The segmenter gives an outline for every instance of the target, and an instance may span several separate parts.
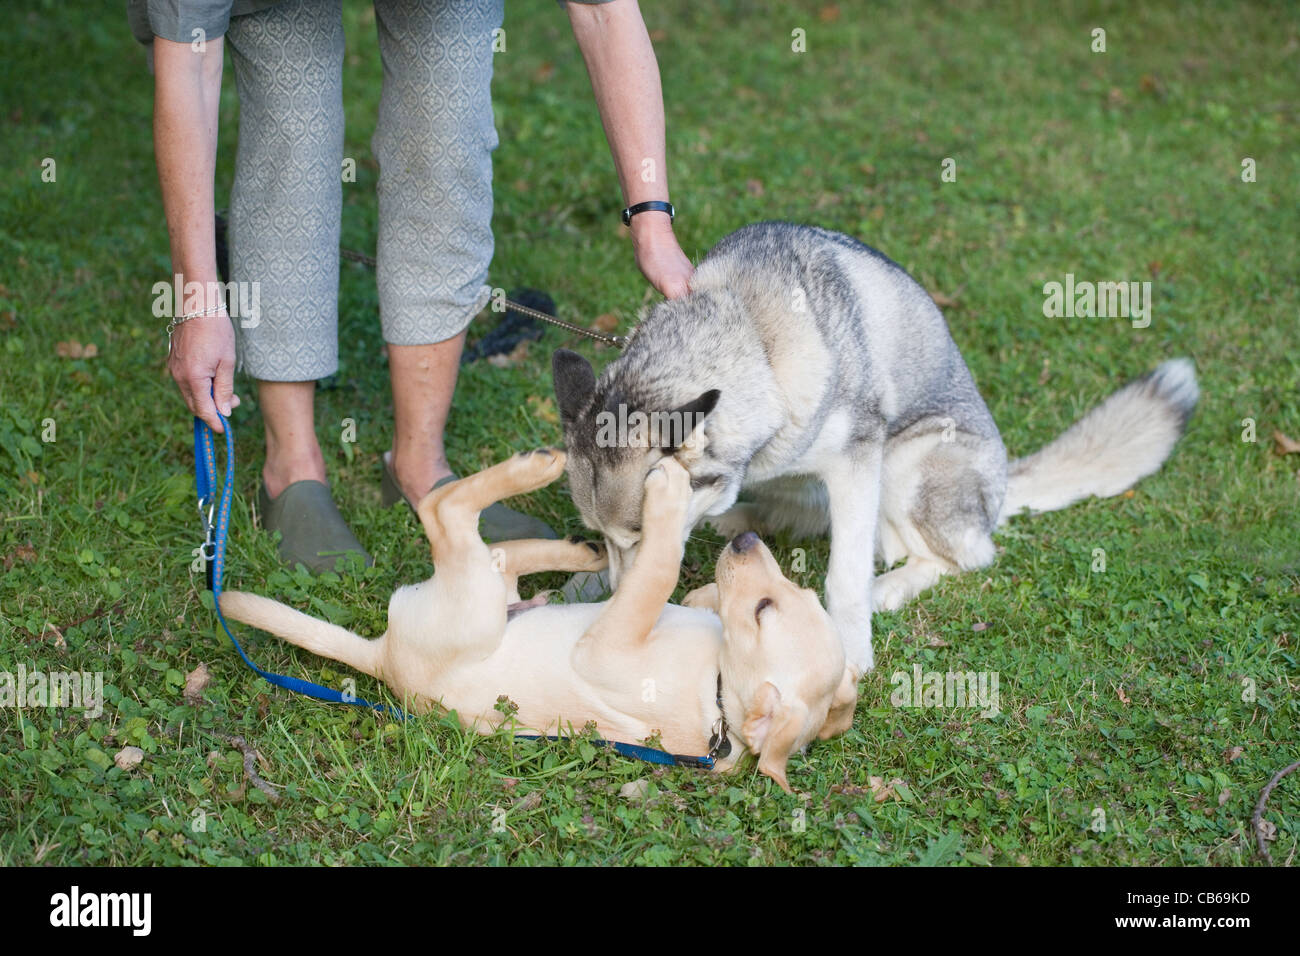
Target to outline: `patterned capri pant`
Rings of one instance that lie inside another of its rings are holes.
[[[286,0],[262,11],[231,19],[227,34],[240,102],[238,146],[230,209],[231,280],[260,283],[260,321],[241,331],[241,363],[254,378],[271,381],[309,381],[333,374],[338,368],[337,317],[343,146],[342,70],[345,51],[340,0]],[[498,143],[491,109],[492,31],[503,23],[503,0],[374,0],[383,71],[381,103],[372,148],[379,163],[377,273],[381,325],[385,342],[398,345],[433,344],[459,335],[490,297],[485,279],[493,251],[491,153]]]

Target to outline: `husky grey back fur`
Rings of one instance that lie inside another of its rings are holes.
[[[872,668],[871,611],[895,609],[947,573],[984,566],[993,560],[992,532],[1004,518],[1021,510],[1052,510],[1089,495],[1115,495],[1160,466],[1178,439],[1198,396],[1192,364],[1176,360],[1122,389],[1041,452],[1010,465],[996,427],[933,299],[902,268],[881,253],[845,235],[814,227],[768,221],[745,227],[722,239],[697,267],[688,296],[659,303],[641,323],[626,350],[597,377],[584,358],[566,350],[556,351],[552,368],[568,453],[571,493],[584,521],[607,538],[614,584],[636,548],[644,476],[659,458],[672,453],[689,469],[694,490],[684,534],[707,517],[725,534],[788,528],[799,534],[832,533],[826,597],[851,665],[860,674]],[[872,580],[876,555],[889,566],[906,557],[905,564]],[[618,428],[631,417],[646,426]],[[742,487],[748,500],[736,505]]]

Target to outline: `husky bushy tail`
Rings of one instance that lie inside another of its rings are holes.
[[[232,619],[275,635],[291,643],[324,657],[344,663],[365,674],[382,679],[381,666],[384,637],[369,640],[339,626],[317,619],[271,599],[244,592],[226,590],[221,597],[222,613]]]
[[[1190,359],[1182,358],[1164,362],[1152,372],[1117,391],[1042,449],[1009,465],[1007,493],[998,524],[1023,511],[1040,512],[1058,510],[1088,496],[1107,497],[1122,493],[1142,478],[1158,470],[1182,434],[1199,397],[1194,366]]]

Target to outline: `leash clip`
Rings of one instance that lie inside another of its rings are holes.
[[[722,676],[720,671],[717,678],[715,701],[719,711],[719,717],[713,726],[713,732],[708,742],[709,749],[705,759],[711,762],[717,759],[724,759],[731,753],[732,745],[728,735],[728,726],[722,696]]]
[[[198,502],[198,512],[203,525],[204,539],[200,549],[208,590],[214,590],[214,567],[216,554],[215,527],[213,521],[215,510],[215,501],[210,498],[200,498]]]
[[[203,524],[205,547],[214,544],[214,527],[213,520],[215,513],[215,502],[208,498],[199,498],[197,507],[200,518]]]

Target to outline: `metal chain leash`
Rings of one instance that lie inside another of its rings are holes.
[[[536,309],[520,304],[506,297],[505,303],[508,308],[526,316],[542,321],[572,333],[584,336],[600,342],[624,349],[631,340],[632,335],[625,336],[609,335],[581,327]],[[360,263],[374,269],[377,264],[375,257],[340,247],[340,258]]]

